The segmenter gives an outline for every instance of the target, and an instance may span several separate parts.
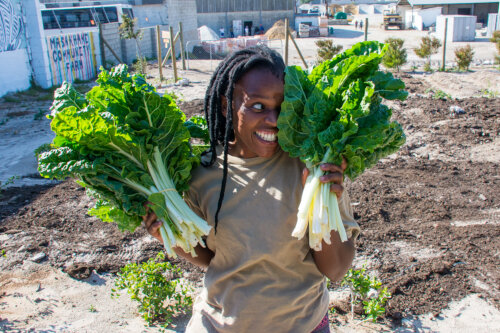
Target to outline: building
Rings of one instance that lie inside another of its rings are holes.
[[[219,31],[222,27],[230,38],[232,32],[235,37],[245,34],[246,29],[248,26],[248,33],[252,35],[259,31],[261,24],[265,31],[270,28],[276,21],[288,18],[292,25],[296,5],[295,0],[249,0],[245,1],[229,0],[220,0],[216,1],[210,0],[196,0],[198,26],[207,26],[215,31]]]
[[[477,22],[486,25],[488,21],[488,13],[498,13],[499,9],[499,1],[483,0],[401,0],[398,4],[399,12],[415,11],[437,7],[442,7],[441,15],[472,15],[477,17]]]

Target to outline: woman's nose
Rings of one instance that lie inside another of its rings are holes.
[[[277,119],[279,115],[279,110],[277,109],[270,109],[267,113],[266,118],[266,122],[274,127],[278,126],[277,125]]]

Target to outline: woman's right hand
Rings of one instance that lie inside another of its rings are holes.
[[[156,214],[152,211],[150,210],[148,206],[146,206],[146,210],[147,214],[146,216],[143,216],[143,221],[145,224],[146,229],[149,234],[158,240],[163,243],[162,236],[161,238],[160,228],[162,224],[162,223],[159,219],[158,221]]]

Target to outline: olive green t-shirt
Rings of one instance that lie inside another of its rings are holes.
[[[216,332],[290,332],[304,333],[312,331],[321,321],[328,309],[329,297],[324,277],[316,267],[306,236],[301,241],[290,235],[296,223],[296,215],[302,192],[301,175],[304,165],[299,159],[290,158],[286,152],[280,151],[270,158],[257,158],[243,159],[228,155],[228,176],[216,234],[213,229],[207,238],[206,244],[215,254],[205,274],[204,285],[193,307],[193,314],[186,331],[191,333]],[[222,157],[220,154],[215,164],[210,168],[200,167],[195,170],[189,192],[185,198],[195,212],[213,226],[222,179]],[[345,192],[338,204],[348,235],[355,238],[359,233],[359,228],[353,217],[348,196]]]

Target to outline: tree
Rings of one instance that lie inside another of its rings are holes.
[[[384,65],[388,68],[396,68],[398,73],[401,67],[407,62],[407,52],[405,48],[403,48],[404,43],[404,39],[394,38],[389,38],[384,42],[388,44],[388,49],[382,60]]]
[[[122,14],[122,22],[119,28],[119,34],[122,39],[130,39],[135,41],[136,47],[136,53],[137,61],[134,67],[140,74],[145,74],[146,70],[146,59],[142,56],[139,43],[143,36],[142,31],[136,29],[137,19],[131,19],[128,15]]]
[[[424,59],[428,59],[424,67],[426,71],[431,71],[431,55],[436,54],[441,46],[440,40],[435,37],[424,36],[421,40],[419,48],[417,48],[414,50],[417,56]]]

